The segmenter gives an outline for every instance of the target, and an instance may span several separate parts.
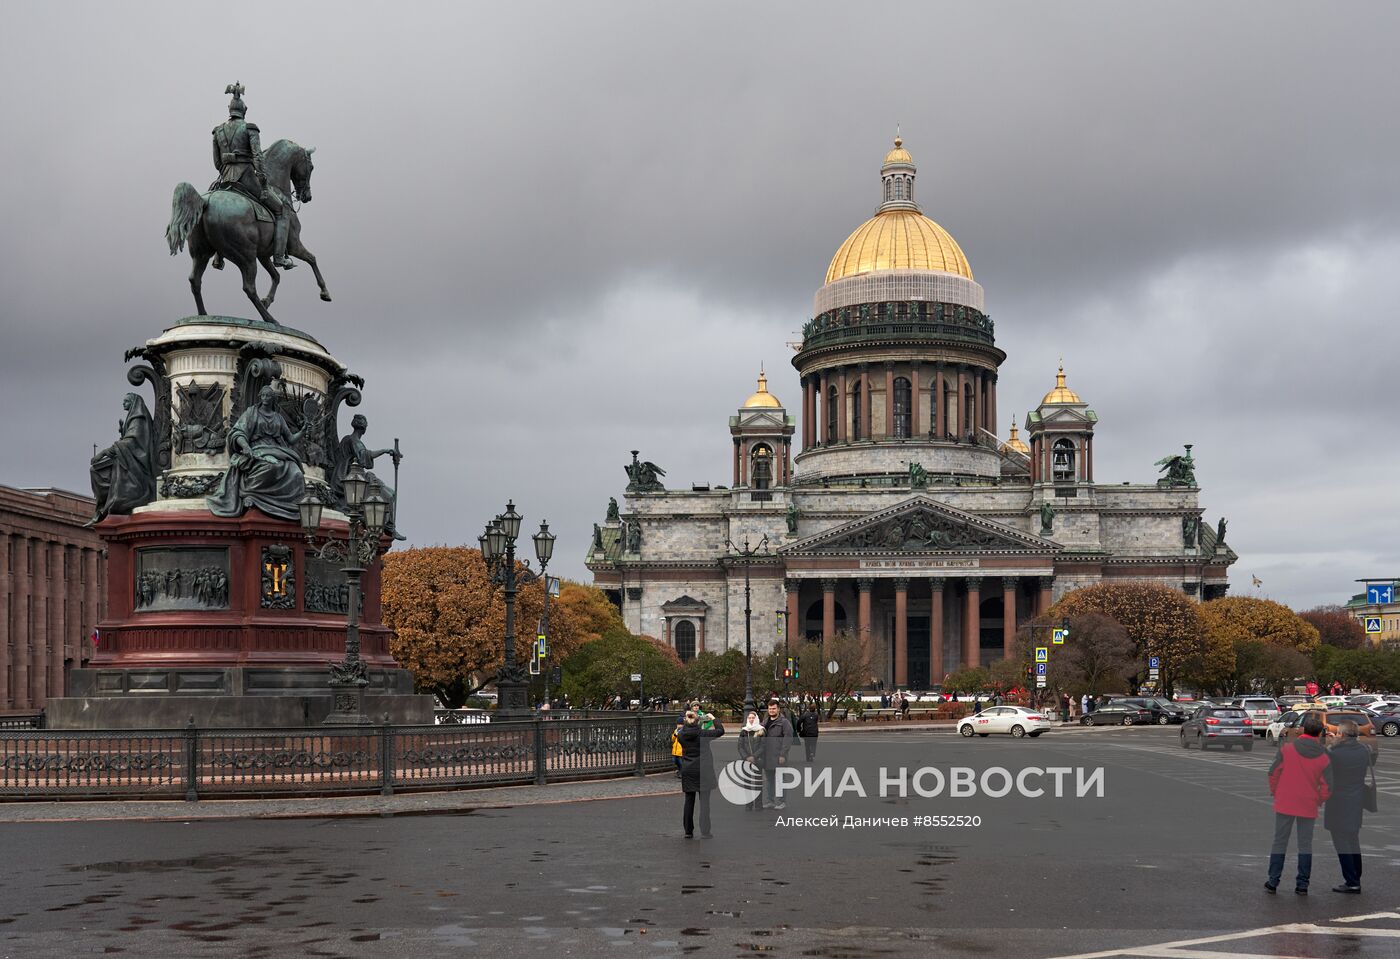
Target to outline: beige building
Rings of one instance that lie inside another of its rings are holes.
[[[103,610],[105,563],[103,542],[93,531],[83,526],[94,514],[95,504],[92,498],[54,489],[22,489],[0,486],[0,633],[0,711],[31,711],[43,708],[48,697],[63,696],[68,670],[85,664],[93,652],[92,637]]]
[[[1167,477],[1152,484],[1103,483],[1094,474],[1096,412],[1069,385],[1065,368],[1023,418],[1005,414],[1007,397],[998,397],[998,368],[1006,357],[966,256],[948,232],[923,214],[915,201],[915,163],[898,138],[881,167],[881,200],[874,216],[849,235],[831,259],[793,362],[802,384],[793,415],[759,376],[758,388],[729,419],[732,486],[668,491],[635,461],[623,508],[600,525],[586,560],[597,584],[612,593],[631,629],[670,642],[682,657],[745,645],[745,575],[750,583],[749,619],[756,650],[855,631],[868,649],[872,675],[901,686],[928,687],[956,669],[998,659],[1019,625],[1077,587],[1112,579],[1153,580],[1205,599],[1225,594],[1234,554],[1205,520],[1189,447]]]

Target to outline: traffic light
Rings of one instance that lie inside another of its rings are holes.
[[[1063,636],[1068,639],[1070,632],[1070,619],[1067,617],[1063,617],[1062,624]]]

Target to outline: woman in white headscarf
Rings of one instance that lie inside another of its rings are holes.
[[[738,746],[739,758],[752,768],[756,779],[763,764],[762,737],[765,731],[757,712],[752,710],[747,713],[745,725],[739,731]],[[747,804],[747,808],[753,810],[761,809],[761,797]]]

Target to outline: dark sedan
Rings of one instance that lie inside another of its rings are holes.
[[[1158,697],[1129,697],[1113,701],[1149,710],[1152,715],[1150,721],[1158,725],[1178,724],[1184,722],[1188,711],[1178,704],[1166,699]]]
[[[1097,725],[1147,725],[1153,722],[1152,710],[1119,702],[1115,702],[1101,707],[1080,719],[1080,724],[1084,726]]]

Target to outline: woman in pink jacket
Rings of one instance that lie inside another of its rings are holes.
[[[1311,872],[1313,832],[1319,809],[1331,794],[1332,778],[1330,759],[1321,739],[1325,727],[1321,716],[1311,711],[1304,717],[1300,737],[1282,744],[1268,773],[1275,814],[1275,829],[1265,890],[1271,894],[1275,893],[1280,882],[1290,835],[1296,822],[1298,868],[1295,891],[1299,895],[1307,895]]]

